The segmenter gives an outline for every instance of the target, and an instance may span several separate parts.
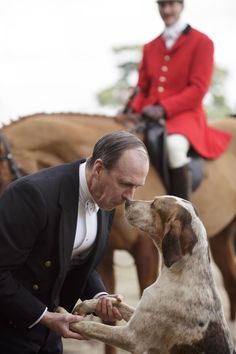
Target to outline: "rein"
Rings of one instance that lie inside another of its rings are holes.
[[[138,133],[142,133],[145,131],[146,127],[146,122],[140,120],[140,116],[139,116],[136,114],[128,113],[130,114],[124,114],[119,116],[119,115],[115,117],[115,121],[116,121],[125,127],[129,133],[134,133],[132,134]]]
[[[0,154],[0,161],[4,161],[5,159],[8,163],[8,166],[12,176],[12,181],[13,181],[23,176],[23,174],[21,170],[18,166],[16,162],[13,158],[13,156],[10,150],[9,144],[8,141],[1,131],[0,133],[0,142],[2,143],[3,147],[3,152],[4,153]]]

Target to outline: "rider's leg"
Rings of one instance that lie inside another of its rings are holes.
[[[179,134],[173,134],[168,136],[167,137],[167,142],[168,162],[170,170],[171,187],[170,194],[180,197],[189,201],[190,197],[192,188],[192,179],[191,172],[189,166],[191,159],[187,156],[190,146],[188,139],[184,136]]]

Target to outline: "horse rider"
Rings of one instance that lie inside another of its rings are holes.
[[[157,3],[160,15],[165,25],[164,31],[155,39],[144,45],[142,60],[139,67],[138,92],[134,97],[130,104],[132,112],[141,113],[144,119],[156,121],[164,120],[167,133],[167,145],[168,165],[170,173],[170,193],[185,199],[190,199],[192,178],[189,167],[191,158],[187,155],[191,147],[201,156],[208,159],[216,159],[225,151],[231,139],[229,134],[209,127],[203,107],[203,99],[209,88],[212,76],[214,63],[213,58],[214,44],[206,35],[193,28],[181,19],[181,15],[184,8],[184,0],[158,0]]]

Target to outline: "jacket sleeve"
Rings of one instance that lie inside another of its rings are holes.
[[[81,296],[81,300],[84,300],[92,298],[97,294],[101,292],[107,292],[107,291],[100,276],[96,270],[94,270],[90,275],[87,281],[86,286]]]
[[[193,54],[191,65],[188,69],[189,71],[189,81],[185,88],[180,92],[167,98],[163,98],[159,103],[164,109],[166,113],[167,118],[173,116],[183,113],[183,112],[196,109],[201,103],[203,99],[209,88],[212,76],[214,61],[213,57],[214,51],[214,46],[212,41],[208,37],[204,36],[199,39],[198,45],[197,45]]]
[[[46,207],[42,196],[38,190],[24,181],[19,180],[7,188],[1,196],[0,201],[0,296],[0,301],[1,305],[0,310],[1,316],[9,323],[18,327],[26,328],[37,320],[47,307],[42,303],[28,290],[20,283],[16,279],[14,275],[27,262],[27,258],[33,247],[41,230],[45,227],[46,221]]]
[[[139,91],[135,96],[132,101],[131,104],[132,109],[136,112],[141,112],[141,111],[145,104],[145,100],[149,90],[150,84],[150,80],[147,73],[145,61],[145,47],[144,45],[142,61],[139,66],[138,82],[137,85],[139,89]]]

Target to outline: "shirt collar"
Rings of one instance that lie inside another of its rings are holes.
[[[90,213],[93,212],[98,212],[99,208],[98,206],[93,199],[89,190],[86,178],[86,174],[85,172],[86,166],[86,162],[80,164],[79,173],[80,186],[79,193],[79,199],[80,201],[83,205]]]
[[[165,28],[164,33],[163,31],[163,36],[166,38],[170,37],[174,39],[177,39],[183,31],[186,28],[187,24],[181,20],[179,20],[171,26]]]

